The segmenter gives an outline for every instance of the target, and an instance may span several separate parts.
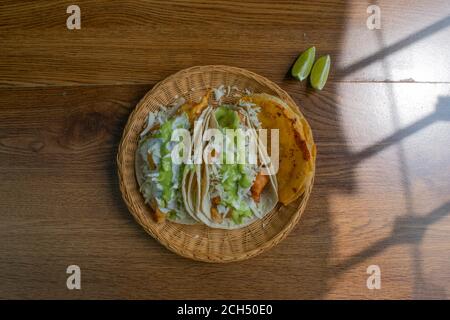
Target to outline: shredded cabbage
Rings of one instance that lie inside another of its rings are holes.
[[[147,204],[154,198],[160,211],[164,213],[169,214],[169,218],[181,218],[175,214],[184,215],[185,210],[182,199],[181,186],[182,175],[184,168],[184,164],[173,164],[171,156],[171,152],[178,143],[171,140],[172,134],[175,129],[189,129],[190,125],[188,116],[184,113],[168,120],[166,113],[158,113],[155,118],[160,124],[160,128],[148,136],[143,137],[139,145],[139,153],[144,161],[143,171],[145,180],[141,187],[141,191]],[[155,168],[150,167],[148,157],[149,153],[151,155]]]
[[[231,211],[231,218],[235,224],[241,224],[245,219],[254,215],[259,216],[260,211],[251,197],[250,189],[256,177],[258,168],[257,164],[249,164],[247,160],[245,164],[234,163],[232,164],[226,164],[226,152],[233,152],[233,158],[236,159],[237,155],[237,149],[235,141],[226,136],[226,129],[235,129],[239,128],[248,129],[245,125],[240,122],[237,112],[233,110],[232,106],[221,105],[216,109],[215,114],[219,127],[225,138],[225,152],[220,155],[222,161],[210,165],[210,193],[211,197],[220,196],[220,203],[217,207],[218,212],[224,214]],[[246,151],[249,144],[246,140]]]

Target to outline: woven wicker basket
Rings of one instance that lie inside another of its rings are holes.
[[[120,187],[124,199],[130,211],[141,226],[151,235],[167,248],[182,256],[196,260],[208,262],[218,262],[222,263],[243,260],[255,256],[269,249],[285,238],[299,220],[304,210],[311,191],[313,180],[307,188],[304,194],[293,203],[288,206],[277,205],[275,209],[264,218],[242,229],[232,230],[213,229],[203,225],[184,225],[168,222],[159,225],[153,221],[151,215],[151,210],[144,202],[135,177],[134,161],[139,135],[142,130],[149,111],[157,110],[160,105],[167,105],[173,102],[177,96],[184,97],[188,100],[198,101],[205,93],[208,88],[213,88],[222,85],[242,88],[250,88],[256,93],[263,92],[277,96],[289,104],[294,111],[301,114],[295,103],[289,95],[274,83],[263,77],[243,69],[226,66],[198,66],[180,71],[157,84],[139,103],[130,116],[121,140],[117,158]]]

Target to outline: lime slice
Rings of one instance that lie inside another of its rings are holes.
[[[308,77],[309,74],[313,65],[315,57],[315,47],[313,46],[302,53],[297,59],[291,70],[291,75],[301,81]]]
[[[326,55],[319,58],[315,63],[312,69],[311,73],[310,82],[313,88],[320,90],[322,90],[327,80],[329,73],[330,68],[331,60],[329,55]]]

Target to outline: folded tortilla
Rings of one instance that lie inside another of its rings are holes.
[[[201,182],[198,189],[189,189],[193,198],[197,198],[200,189],[201,204],[199,210],[194,211],[194,218],[213,228],[230,229],[242,228],[260,219],[273,210],[278,201],[278,195],[276,178],[273,173],[265,177],[259,177],[263,164],[226,164],[222,161],[221,163],[204,163],[201,167]],[[250,134],[256,134],[250,120],[250,117],[245,108],[237,106],[221,106],[212,111],[205,129],[220,129],[225,130],[234,128],[220,126],[217,113],[226,111],[231,119],[224,119],[230,125],[239,119],[241,129],[250,129]],[[265,159],[267,152],[255,135],[258,146],[259,156]],[[264,181],[264,186],[258,190],[258,197],[254,199],[253,189],[258,181]],[[247,181],[243,187],[240,180],[251,177],[251,181]],[[231,182],[233,186],[227,191],[225,186]],[[247,178],[245,172],[249,172]]]
[[[314,175],[316,152],[316,147],[314,143],[310,126],[304,117],[299,113],[295,112],[289,105],[279,98],[274,96],[262,93],[244,97],[241,99],[261,108],[258,116],[263,128],[270,129],[279,129],[279,169],[277,175],[279,200],[284,205],[290,204],[302,195],[310,184]]]
[[[175,164],[171,159],[171,153],[177,142],[171,142],[171,135],[174,129],[188,129],[192,136],[195,121],[204,120],[211,110],[208,102],[209,92],[197,103],[184,103],[169,111],[163,110],[155,114],[150,112],[146,128],[142,133],[135,156],[135,168],[136,178],[145,201],[153,210],[153,217],[156,222],[161,222],[166,219],[180,224],[194,224],[199,222],[193,215],[193,210],[197,210],[199,204],[192,204],[200,197],[194,197],[194,193],[187,196],[187,189],[197,190],[196,186],[200,184],[200,175],[197,168],[191,164]],[[193,150],[192,140],[189,151]],[[200,134],[202,134],[203,124],[200,128]],[[165,177],[163,178],[162,171],[165,171]]]

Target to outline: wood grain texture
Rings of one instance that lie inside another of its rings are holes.
[[[155,83],[178,70],[195,65],[222,64],[240,66],[282,82],[299,52],[315,44],[319,55],[330,54],[335,67],[330,76],[332,80],[433,82],[438,81],[450,82],[448,54],[450,47],[448,37],[450,30],[450,6],[447,0],[434,1],[432,6],[428,0],[415,0],[412,7],[408,1],[377,1],[381,9],[382,29],[374,31],[366,27],[367,5],[360,1],[165,1],[78,1],[82,17],[81,30],[69,31],[65,25],[67,3],[59,1],[26,1],[19,4],[15,1],[2,1],[0,8],[0,37],[2,44],[0,59],[0,86]],[[390,74],[385,74],[383,67],[390,64]]]
[[[288,1],[266,2],[198,1],[78,1],[82,11],[82,30],[68,31],[65,26],[67,3],[56,1],[1,1],[0,6],[0,277],[0,298],[107,298],[171,299],[178,298],[261,298],[290,299],[315,298],[448,298],[450,287],[450,81],[448,77],[448,1],[378,2],[382,10],[383,29],[370,32],[365,26],[367,5],[357,1]],[[318,148],[317,171],[313,193],[300,223],[282,243],[268,252],[250,260],[228,265],[213,265],[191,261],[174,255],[148,236],[132,219],[121,199],[115,169],[117,146],[128,115],[142,96],[156,83],[175,71],[196,64],[228,64],[250,69],[274,80],[294,98],[311,124]],[[320,93],[285,76],[298,52],[315,44],[320,54],[331,53],[334,66],[330,80]],[[65,270],[72,263],[82,268],[82,291],[67,291]],[[368,290],[366,268],[372,264],[379,265],[382,272],[382,290]],[[419,33],[418,37],[403,41],[407,36]],[[434,25],[421,33],[416,31]]]

